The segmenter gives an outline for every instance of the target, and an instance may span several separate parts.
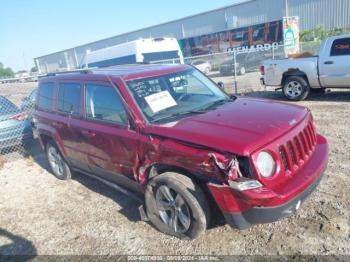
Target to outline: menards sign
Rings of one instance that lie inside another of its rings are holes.
[[[248,46],[241,46],[233,48],[228,48],[227,51],[230,52],[236,52],[236,54],[246,53],[250,53],[268,51],[273,49],[275,50],[283,46],[285,55],[287,56],[291,54],[295,54],[300,52],[300,47],[299,36],[300,32],[299,27],[299,17],[294,16],[292,17],[285,17],[282,19],[283,29],[283,43],[274,42],[271,44],[269,43],[252,45]]]

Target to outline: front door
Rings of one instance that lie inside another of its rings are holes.
[[[350,38],[342,38],[334,40],[331,46],[331,50],[329,54],[325,54],[321,55],[319,64],[320,72],[320,78],[321,84],[325,87],[350,87]]]
[[[119,184],[135,191],[141,190],[141,188],[134,178],[133,173],[133,167],[135,162],[137,150],[138,133],[130,129],[128,123],[128,116],[118,93],[111,84],[90,82],[85,84],[85,119],[84,123],[80,128],[83,141],[83,149],[86,155],[88,164],[92,172],[108,180]]]

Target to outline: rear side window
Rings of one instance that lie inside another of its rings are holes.
[[[40,84],[38,97],[37,102],[38,100],[38,107],[43,110],[52,111],[53,109],[54,88],[54,83],[43,83],[41,84]]]
[[[86,114],[87,118],[106,122],[122,124],[128,124],[127,115],[122,103],[121,99],[118,94],[113,87],[109,86],[93,84],[86,84]]]
[[[350,55],[350,38],[345,38],[341,39],[338,39],[333,42],[331,50],[331,56],[339,56]]]
[[[60,85],[59,83],[58,104],[58,111],[61,112],[70,114],[75,115],[79,115],[81,107],[81,88],[80,84],[76,83],[61,83]]]

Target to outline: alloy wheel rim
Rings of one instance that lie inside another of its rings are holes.
[[[302,93],[302,85],[298,82],[294,81],[290,81],[287,86],[286,91],[288,95],[289,96],[293,98],[299,97]]]
[[[187,232],[189,228],[191,223],[190,210],[187,204],[181,195],[165,185],[161,185],[158,189],[156,193],[156,201],[159,215],[164,224],[168,226],[177,233],[183,233]]]
[[[62,176],[63,174],[63,162],[62,158],[55,148],[54,147],[50,147],[48,151],[48,156],[50,165],[54,173],[58,176]]]

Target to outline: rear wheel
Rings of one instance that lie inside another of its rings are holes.
[[[151,180],[146,189],[145,198],[147,214],[150,220],[155,227],[162,232],[169,235],[175,236],[182,239],[193,239],[197,237],[206,230],[208,224],[210,219],[209,211],[207,200],[202,190],[189,178],[183,175],[176,173],[168,172],[158,176]]]
[[[299,101],[303,100],[307,97],[310,92],[310,88],[308,83],[304,77],[298,76],[291,76],[286,78],[283,85],[283,92],[285,96],[288,100],[295,101]]]
[[[62,156],[54,142],[50,141],[46,144],[46,152],[49,164],[54,175],[59,179],[63,180],[67,180],[71,178],[71,171],[67,163]]]

